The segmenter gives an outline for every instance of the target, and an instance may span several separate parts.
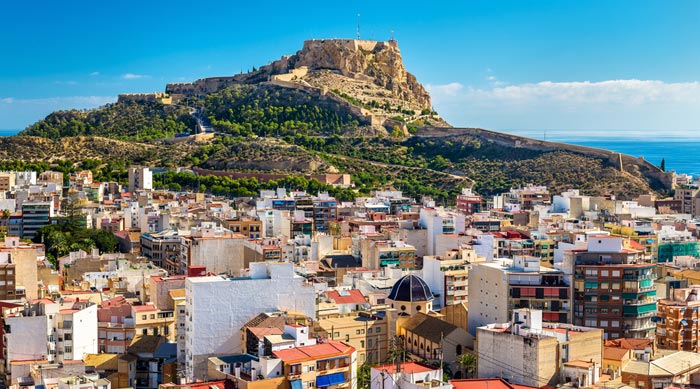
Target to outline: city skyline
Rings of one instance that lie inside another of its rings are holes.
[[[673,6],[657,1],[626,1],[579,3],[571,1],[499,2],[471,1],[458,4],[439,2],[434,4],[404,3],[400,6],[363,2],[294,8],[285,3],[272,3],[266,8],[248,4],[210,3],[200,8],[184,2],[138,4],[130,1],[114,4],[73,3],[7,4],[9,14],[16,15],[0,28],[0,33],[5,37],[0,46],[10,60],[0,63],[0,128],[21,129],[57,109],[92,108],[116,100],[116,94],[163,91],[167,82],[192,81],[199,78],[244,72],[300,50],[303,40],[317,38],[356,38],[359,17],[361,38],[387,41],[393,34],[398,40],[406,67],[430,91],[435,109],[453,125],[505,130],[514,128],[694,130],[700,116],[696,108],[700,100],[700,53],[693,48],[700,35],[696,25],[700,4],[690,1],[673,2]]]

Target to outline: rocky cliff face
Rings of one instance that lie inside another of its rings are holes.
[[[267,66],[261,68],[260,71],[272,75],[289,73],[297,69],[307,68],[311,72],[318,70],[329,70],[347,77],[362,81],[368,81],[387,90],[394,99],[402,100],[414,106],[431,109],[430,96],[423,86],[417,81],[415,76],[407,72],[402,62],[401,54],[396,41],[383,42],[360,40],[327,39],[305,41],[302,49],[292,56],[285,57]]]
[[[340,39],[306,40],[302,49],[293,55],[286,56],[252,72],[232,76],[201,79],[190,83],[173,83],[167,85],[166,92],[186,96],[198,95],[212,93],[235,84],[255,84],[275,79],[286,81],[293,81],[330,90],[336,89],[367,102],[374,100],[380,102],[388,102],[394,107],[402,106],[406,108],[421,110],[431,108],[430,96],[423,86],[417,81],[415,76],[407,72],[403,64],[401,54],[396,41],[383,42],[363,40]],[[335,80],[328,74],[337,76]]]

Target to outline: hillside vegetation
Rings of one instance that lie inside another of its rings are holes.
[[[282,136],[300,134],[337,134],[356,129],[360,124],[357,118],[345,107],[332,101],[321,104],[311,95],[300,90],[270,86],[264,87],[249,85],[236,85],[206,96],[201,102],[212,124],[220,131],[234,135]]]
[[[621,198],[631,198],[654,189],[666,190],[668,176],[660,177],[660,169],[643,161],[609,152],[550,143],[542,144],[527,139],[476,129],[455,129],[444,123],[433,109],[427,92],[403,66],[396,42],[356,42],[349,40],[314,40],[305,42],[303,50],[247,74],[167,85],[166,90],[173,95],[174,106],[142,101],[124,101],[88,111],[57,111],[22,131],[19,137],[0,138],[0,168],[56,169],[67,172],[77,169],[91,169],[97,178],[124,180],[124,167],[135,164],[163,167],[205,168],[210,170],[289,174],[296,177],[312,173],[349,173],[356,185],[353,194],[342,192],[343,199],[368,194],[375,189],[398,189],[410,196],[429,195],[449,203],[467,185],[486,196],[530,183],[548,186],[553,193],[576,187],[588,195],[614,194]],[[260,188],[295,184],[287,181],[264,183],[252,181],[198,177],[197,182],[213,193],[248,196]],[[193,131],[196,125],[193,109],[176,104],[185,98],[218,133],[213,140],[186,138],[172,139],[175,134]],[[186,175],[164,175],[161,184],[176,188],[193,188],[193,178]],[[304,188],[318,189],[316,182],[297,182]]]
[[[96,136],[138,140],[158,139],[172,136],[177,133],[194,131],[195,121],[189,114],[187,107],[167,105],[154,102],[136,102],[126,101],[107,105],[93,110],[78,110],[56,111],[22,131],[19,135],[35,136],[53,139],[76,136]]]

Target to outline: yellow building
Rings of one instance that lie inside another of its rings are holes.
[[[145,335],[164,336],[170,341],[176,341],[175,320],[173,310],[158,310],[153,304],[147,304],[143,305],[136,305],[132,306],[132,315],[134,319],[135,335]]]
[[[388,351],[388,331],[387,320],[383,320],[370,314],[361,313],[361,314],[342,317],[322,319],[318,321],[318,331],[319,335],[332,340],[341,341],[355,348],[357,353],[357,360],[358,364],[362,364],[366,362],[372,364],[380,363],[386,359]]]
[[[275,351],[272,354],[283,362],[283,374],[290,382],[292,387],[308,388],[329,386],[339,388],[352,387],[356,380],[356,352],[353,347],[340,342],[331,340],[324,343]]]
[[[604,229],[610,232],[611,236],[615,236],[625,238],[629,240],[626,244],[629,248],[640,250],[643,250],[644,257],[655,261],[658,259],[658,236],[652,233],[644,233],[645,230],[640,227],[625,226],[609,223],[604,223]],[[641,229],[639,232],[636,228]]]

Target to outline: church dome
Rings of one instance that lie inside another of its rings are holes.
[[[396,301],[412,302],[429,301],[433,299],[433,295],[428,285],[420,277],[411,274],[403,277],[396,282],[388,296],[389,299]]]

